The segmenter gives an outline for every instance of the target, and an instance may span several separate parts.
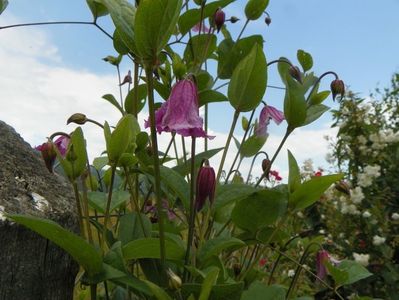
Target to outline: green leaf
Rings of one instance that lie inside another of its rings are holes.
[[[95,0],[102,4],[106,7],[110,14],[117,31],[125,45],[127,47],[133,52],[136,53],[136,49],[134,39],[134,30],[133,26],[135,19],[136,10],[135,6],[130,3],[126,0]]]
[[[246,245],[244,242],[236,238],[232,237],[220,237],[212,239],[206,241],[199,251],[198,256],[199,259],[204,262],[205,261],[212,256],[217,256],[223,251],[229,249],[237,249],[242,247]]]
[[[189,211],[189,186],[187,182],[185,181],[184,177],[174,170],[164,166],[160,166],[160,175],[163,183],[167,186],[179,197],[183,204],[186,210]]]
[[[151,222],[145,214],[134,212],[124,215],[119,219],[120,223],[118,230],[118,238],[122,243],[124,245],[131,241],[148,236],[150,236],[152,226]],[[143,227],[142,228],[139,218],[140,216],[143,223]],[[144,232],[143,230],[144,226]]]
[[[281,57],[279,58],[278,67],[278,71],[281,79],[284,84],[287,85],[286,77],[289,72],[290,66],[290,62],[287,58],[283,57]],[[281,62],[284,61],[286,62]]]
[[[301,184],[290,196],[289,203],[297,210],[299,210],[307,207],[311,205],[318,200],[319,200],[323,193],[334,183],[342,179],[344,174],[335,174],[331,175],[313,177],[309,180]]]
[[[201,65],[207,58],[209,58],[216,48],[216,35],[212,34],[203,34],[199,35],[194,35],[189,41],[185,49],[184,54],[184,58],[187,64],[193,67]]]
[[[206,104],[216,102],[221,102],[228,101],[227,97],[223,94],[217,91],[211,90],[206,90],[199,92],[198,96],[199,100],[199,107],[200,107]]]
[[[123,109],[115,98],[112,94],[106,94],[101,97],[116,107],[122,114],[123,116],[124,114],[124,113]]]
[[[4,9],[5,10],[8,5],[8,0],[0,0],[0,14],[3,13]]]
[[[237,283],[222,284],[214,285],[210,295],[209,300],[240,300],[241,295],[244,287],[244,282],[239,282]],[[189,295],[194,295],[197,297],[199,296],[201,289],[201,285],[197,283],[185,283],[182,287],[182,292],[184,300],[189,297]]]
[[[327,262],[326,264],[327,268],[334,280],[337,286],[348,285],[373,275],[373,274],[369,272],[366,268],[355,261],[347,260],[342,260],[337,268],[333,266]]]
[[[131,113],[121,118],[116,126],[115,130],[113,131],[109,140],[107,143],[107,152],[110,163],[117,163],[122,154],[126,151],[129,145],[134,141],[136,136],[139,131],[140,133],[140,128],[135,117]]]
[[[309,103],[312,105],[316,105],[320,104],[329,96],[331,92],[326,90],[318,93],[312,93],[312,94],[309,99]]]
[[[150,281],[144,280],[145,284],[150,288],[154,295],[156,299],[161,300],[173,300],[167,293],[166,291],[157,285],[153,283]]]
[[[179,30],[182,35],[184,35],[193,27],[198,23],[201,17],[201,10],[199,9],[190,9],[181,15],[178,21]],[[203,19],[205,19],[213,15],[218,8],[218,6],[222,8],[226,6],[230,3],[234,1],[235,0],[222,0],[220,1],[215,1],[206,5],[205,6],[203,12]]]
[[[261,136],[253,135],[243,142],[240,153],[241,157],[251,157],[257,154],[261,149],[265,143],[267,139],[267,136]]]
[[[237,66],[234,70],[231,80],[228,87],[228,97],[231,104],[238,112],[243,112],[252,110],[258,106],[266,90],[267,76],[267,72],[266,59],[262,49],[258,44],[255,44],[251,51]]]
[[[195,168],[199,168],[203,159],[209,159],[215,155],[219,152],[225,148],[215,148],[195,155]],[[179,173],[180,175],[185,176],[190,172],[191,159],[192,158],[188,159],[186,163],[176,166],[172,169]]]
[[[224,207],[225,206],[245,198],[257,191],[255,187],[249,185],[239,184],[228,184],[224,185],[217,185],[215,200],[213,205],[216,210]]]
[[[115,30],[113,36],[113,44],[114,48],[120,55],[124,55],[129,53],[129,49],[124,42],[121,36],[117,30]]]
[[[108,164],[108,157],[104,156],[100,156],[102,157],[97,157],[94,159],[92,164],[96,170],[100,171],[101,170]]]
[[[87,197],[88,195],[88,199],[90,206],[102,213],[105,213],[106,209],[108,194],[103,192],[95,191],[89,191]],[[110,212],[111,212],[129,200],[130,196],[129,192],[120,190],[120,191],[115,190],[114,192],[113,190],[110,208]]]
[[[134,103],[136,96],[138,100],[137,107],[137,113],[139,113],[143,108],[145,106],[147,94],[147,85],[145,84],[141,84],[129,91],[128,95],[126,96],[124,104],[125,110],[127,113],[134,114]],[[138,95],[135,94],[137,93]]]
[[[285,300],[286,298],[286,293],[285,289],[281,286],[277,285],[272,285],[268,286],[258,281],[254,281],[246,292],[245,290],[240,300]]]
[[[257,192],[238,202],[232,212],[232,220],[234,224],[241,228],[254,232],[266,226],[273,224],[278,218],[284,214],[287,208],[287,198],[284,193],[274,189],[266,189]]]
[[[300,171],[297,162],[295,158],[289,150],[288,151],[289,171],[288,185],[290,193],[292,193],[300,186],[301,182]]]
[[[8,215],[6,216],[17,223],[25,226],[51,241],[66,251],[79,263],[81,267],[91,275],[94,275],[102,271],[102,259],[100,255],[93,246],[88,243],[82,238],[75,234],[65,229],[53,221],[30,216],[14,215]]]
[[[269,3],[269,0],[249,0],[246,5],[245,8],[245,14],[248,20],[256,20],[261,17],[263,13],[266,9]]]
[[[159,238],[143,238],[132,241],[128,243],[122,248],[124,257],[127,260],[137,259],[144,258],[153,258],[160,259],[160,242]],[[184,258],[185,250],[180,245],[170,239],[166,239],[165,241],[166,259],[171,260],[180,260]]]
[[[87,3],[92,13],[95,22],[97,19],[98,18],[106,15],[109,13],[107,9],[104,5],[100,3],[95,0],[86,0]],[[0,10],[1,12],[1,8]]]
[[[141,0],[137,10],[134,24],[135,34],[135,42],[139,55],[146,61],[153,63],[167,43],[170,37],[175,30],[181,7],[182,7],[182,0]]]
[[[313,60],[311,54],[308,53],[303,50],[298,50],[297,53],[297,58],[300,63],[302,67],[304,72],[305,72],[311,69],[313,65]]]
[[[75,161],[74,159],[71,163],[73,167],[72,169],[73,171],[72,175],[74,179],[78,177],[82,174],[86,167],[87,159],[86,144],[81,127],[77,127],[71,135],[70,145],[69,145],[69,149],[71,149],[70,147],[73,146],[73,150],[76,157]]]
[[[313,122],[319,118],[327,111],[331,108],[322,104],[317,104],[319,105],[313,105],[307,108],[307,116],[305,121],[303,125],[302,126],[308,125],[309,124]]]
[[[223,79],[227,79],[231,78],[234,70],[241,60],[247,56],[250,52],[255,44],[257,44],[262,47],[263,45],[263,37],[260,35],[254,35],[247,37],[243,38],[235,42],[231,39],[226,39],[222,41],[218,47],[218,74],[219,78]]]
[[[212,286],[216,284],[217,278],[219,274],[219,269],[215,267],[215,268],[210,271],[206,276],[202,284],[200,293],[199,300],[208,300],[211,293]]]
[[[286,74],[286,91],[284,101],[284,114],[290,129],[292,130],[298,127],[303,125],[306,119],[307,111],[307,105],[305,99],[303,86],[298,82],[292,78],[289,74]]]

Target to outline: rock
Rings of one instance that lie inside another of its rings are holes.
[[[40,154],[27,143],[8,125],[0,120],[0,205],[5,212],[36,216],[53,220],[65,228],[77,232],[79,228],[72,188],[69,183],[60,176],[49,172],[46,168]],[[79,267],[66,252],[34,232],[20,225],[0,220],[0,300],[66,300],[73,299],[73,291],[75,278]]]

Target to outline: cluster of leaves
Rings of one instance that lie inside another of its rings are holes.
[[[161,99],[168,99],[174,82],[190,73],[195,76],[200,106],[222,101],[228,102],[235,110],[233,125],[227,140],[217,178],[221,172],[237,118],[242,113],[253,111],[260,105],[266,91],[268,66],[277,62],[282,82],[285,86],[284,113],[288,125],[281,146],[295,129],[315,121],[329,108],[322,103],[329,95],[329,91],[318,91],[321,77],[316,77],[311,71],[313,60],[310,54],[300,50],[297,57],[302,69],[294,68],[289,60],[283,58],[267,63],[261,35],[255,35],[234,40],[225,25],[221,29],[222,40],[216,34],[211,20],[217,8],[226,8],[234,0],[194,1],[197,6],[191,8],[191,3],[180,0],[142,0],[133,5],[125,0],[86,0],[96,22],[97,18],[109,15],[114,23],[113,44],[119,56],[106,58],[112,64],[118,66],[123,56],[132,60],[135,66],[133,87],[119,103],[113,95],[104,95],[105,99],[122,113],[120,121],[114,126],[96,123],[102,127],[105,140],[105,155],[95,159],[90,167],[86,167],[87,160],[86,145],[81,126],[74,129],[65,158],[57,153],[63,172],[73,185],[80,219],[81,237],[69,232],[53,222],[28,216],[8,215],[9,218],[32,229],[66,250],[82,267],[81,283],[92,287],[91,299],[96,299],[97,285],[102,285],[116,300],[129,296],[142,299],[282,299],[313,294],[320,288],[315,283],[315,273],[302,266],[320,247],[320,238],[317,233],[305,233],[307,228],[297,226],[295,215],[315,203],[330,185],[342,179],[342,174],[313,177],[305,181],[301,180],[299,168],[293,155],[288,152],[289,168],[289,182],[269,188],[260,185],[270,169],[266,169],[261,179],[254,185],[232,182],[217,182],[215,199],[198,212],[194,212],[195,176],[203,158],[209,158],[223,149],[213,149],[187,157],[187,152],[183,152],[183,161],[176,150],[175,157],[159,151],[154,127],[150,136],[137,124],[137,115],[147,102],[151,116],[154,112],[154,89]],[[340,297],[337,288],[369,276],[356,262],[347,262],[338,267],[330,267],[335,282],[333,286],[321,281],[324,286]],[[246,23],[259,19],[268,6],[268,0],[249,0],[245,7]],[[256,156],[267,140],[255,141],[254,135],[237,143],[243,158]],[[192,35],[191,28],[206,18],[210,19],[211,28],[208,32]],[[227,96],[214,87],[216,80],[225,80],[228,85]],[[297,269],[292,280],[282,271],[287,264]],[[217,64],[216,75],[212,76],[206,62],[213,59]],[[82,114],[70,118],[80,125],[90,120]],[[302,253],[291,256],[293,244],[302,246]],[[267,273],[260,261],[265,258],[272,263]],[[246,131],[255,127],[250,120]],[[270,163],[278,156],[278,149]],[[175,139],[171,133],[171,145]],[[139,76],[144,69],[145,76]]]

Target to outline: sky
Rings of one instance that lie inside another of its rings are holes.
[[[102,123],[107,120],[114,125],[121,115],[100,97],[105,94],[119,95],[115,69],[101,59],[108,55],[115,55],[111,40],[93,26],[83,25],[46,26],[24,27],[0,30],[0,119],[12,126],[32,147],[40,144],[55,131],[69,132],[76,128],[73,124],[66,126],[66,119],[75,112],[80,112]],[[268,61],[284,56],[296,63],[296,50],[302,49],[312,54],[314,62],[313,70],[317,76],[329,70],[335,71],[350,89],[366,98],[377,87],[388,87],[392,75],[399,67],[398,50],[399,46],[397,13],[399,9],[399,0],[374,1],[370,0],[340,0],[332,1],[310,0],[271,0],[267,10],[273,20],[269,28],[262,19],[250,23],[244,35],[262,34],[265,40],[264,49]],[[0,26],[21,23],[49,21],[92,21],[91,14],[84,0],[10,0],[7,8],[0,17]],[[329,147],[323,136],[336,134],[336,129],[331,129],[331,115],[327,114],[312,125],[296,130],[289,139],[274,167],[287,177],[286,148],[290,149],[299,162],[311,157],[317,166],[328,167],[324,159]],[[210,105],[210,129],[216,138],[209,143],[211,149],[224,146],[234,111],[226,103]],[[102,131],[94,125],[88,124],[83,127],[91,159],[99,155],[104,148]],[[245,20],[243,9],[247,1],[238,0],[224,10],[228,18],[234,15],[242,20],[228,26],[233,36],[237,36]],[[285,129],[286,123],[277,126],[272,122],[269,128],[270,135],[264,149],[271,156],[277,147]],[[268,88],[264,98],[267,103],[282,109],[284,91]],[[268,85],[282,86],[275,66],[269,69]],[[98,21],[108,32],[113,33],[113,25],[107,16]],[[163,133],[160,137],[161,148],[165,149],[170,137]],[[124,75],[131,67],[126,58],[121,65],[121,70]],[[243,174],[249,169],[250,160],[244,160],[242,167]],[[327,77],[321,87],[327,90],[332,79]],[[235,146],[231,146],[232,151],[227,160],[226,167],[231,163]],[[144,110],[138,118],[141,125],[147,116]],[[325,103],[335,109],[337,104],[328,99]],[[217,166],[220,158],[220,153],[211,163]],[[235,135],[240,138],[243,132],[238,128]],[[203,140],[197,148],[201,149]]]

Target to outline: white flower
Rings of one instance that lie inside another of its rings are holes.
[[[393,213],[391,217],[393,220],[399,220],[399,213]]]
[[[367,143],[367,139],[362,135],[361,135],[357,137],[358,140],[360,144],[366,145],[365,144]]]
[[[357,186],[359,187],[353,188],[355,189],[350,190],[350,196],[353,203],[357,204],[361,203],[361,202],[365,197],[362,191],[361,187]]]
[[[367,266],[369,263],[370,255],[368,254],[359,254],[354,252],[353,255],[354,258],[356,262],[357,262],[363,266]]]
[[[371,215],[371,213],[370,212],[366,210],[367,211],[363,212],[362,216],[365,218],[369,218]]]
[[[385,243],[386,238],[385,237],[381,237],[381,236],[376,235],[374,236],[373,237],[373,245],[378,246],[384,243]]]
[[[292,269],[291,268],[288,272],[287,276],[289,277],[293,277],[295,275],[295,271]]]
[[[3,222],[7,219],[6,218],[4,214],[5,210],[4,212],[4,207],[2,206],[0,206],[0,221],[4,221]]]

